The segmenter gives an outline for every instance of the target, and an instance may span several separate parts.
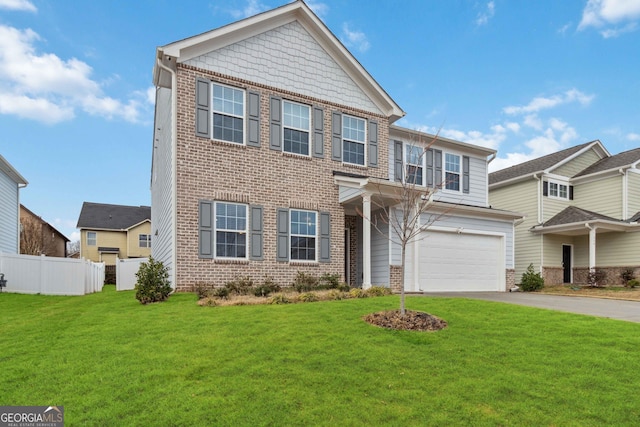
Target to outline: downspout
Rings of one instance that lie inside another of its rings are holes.
[[[489,207],[490,205],[489,192],[489,185],[486,185],[485,188],[485,193],[486,191],[485,197],[486,203]],[[495,151],[487,160],[486,165],[487,163],[487,174],[488,172],[488,168],[489,164],[497,157],[497,155]],[[487,181],[488,179],[488,174],[487,176]]]
[[[158,67],[170,73],[171,77],[171,107],[172,111],[171,118],[171,129],[172,171],[172,204],[171,227],[173,235],[172,238],[172,270],[173,278],[172,283],[174,291],[176,288],[177,274],[177,185],[177,98],[176,94],[177,90],[177,75],[175,71],[163,64],[160,58],[156,58],[156,63]]]
[[[533,174],[533,178],[538,181],[537,186],[537,220],[538,224],[542,224],[543,220],[543,215],[542,186],[543,184],[542,177],[537,174]],[[543,272],[544,246],[544,235],[540,234],[540,258],[539,271],[541,275]]]

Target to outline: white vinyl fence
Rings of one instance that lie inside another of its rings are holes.
[[[4,279],[8,281],[3,291],[9,292],[31,294],[58,295],[83,295],[101,291],[104,283],[105,271],[105,264],[92,262],[87,260],[67,258],[11,254],[0,252],[0,273],[4,273]]]
[[[135,275],[138,271],[141,263],[148,261],[148,258],[134,258],[130,259],[116,259],[116,291],[127,290],[134,290],[137,279]]]

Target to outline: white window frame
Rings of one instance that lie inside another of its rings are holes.
[[[236,87],[223,84],[216,82],[211,82],[211,117],[210,115],[211,123],[211,138],[215,140],[237,145],[246,145],[246,141],[247,137],[246,133],[247,107],[247,99],[246,90]],[[216,86],[237,91],[242,93],[242,115],[216,110],[215,105],[215,88]],[[215,114],[218,114],[242,120],[242,142],[238,142],[231,140],[227,140],[223,138],[215,138]]]
[[[283,100],[282,109],[282,148],[283,152],[287,153],[307,157],[311,156],[312,133],[311,135],[312,123],[312,110],[311,106],[304,104],[292,101],[287,100]],[[307,153],[298,153],[293,151],[289,151],[285,149],[285,137],[284,137],[286,129],[289,129],[301,132],[305,132],[307,135]],[[307,118],[308,128],[298,127],[291,124],[287,124],[286,116],[287,116],[285,112],[286,108],[286,104],[307,108],[308,114]]]
[[[318,263],[319,226],[319,213],[316,211],[300,209],[290,209],[289,212],[289,260],[295,262]],[[313,260],[301,259],[295,259],[292,257],[293,245],[292,243],[293,237],[302,237],[307,238],[314,237],[314,255],[315,255]],[[314,214],[315,218],[315,235],[297,233],[293,233],[293,228],[292,224],[293,220],[293,212],[299,212],[310,213]]]
[[[443,190],[448,192],[459,193],[463,192],[463,183],[462,158],[463,156],[459,154],[451,152],[443,152],[443,163],[442,168],[444,180],[444,185]],[[447,167],[448,165],[447,160],[447,156],[453,156],[457,157],[458,161],[458,171],[450,171]],[[447,178],[448,173],[454,174],[458,175],[458,190],[454,189],[448,188],[450,182]]]
[[[409,181],[406,180],[409,175],[409,170],[411,166],[417,167],[422,169],[422,182],[418,183],[415,183],[415,185],[424,186],[426,185],[426,152],[422,146],[417,145],[409,143],[404,143],[403,146],[403,182],[407,183]],[[413,149],[422,150],[419,160],[421,164],[414,163],[410,163],[408,158],[410,149],[411,150]]]
[[[87,231],[86,238],[86,242],[87,246],[96,246],[97,244],[97,232],[93,231]],[[93,239],[90,239],[90,235],[92,235],[93,233]],[[93,241],[93,243],[90,242]]]
[[[249,255],[249,238],[248,234],[249,218],[249,208],[246,204],[224,201],[214,201],[213,224],[213,255],[215,259],[232,260],[247,260]],[[236,233],[245,236],[245,252],[244,257],[234,257],[218,255],[218,232]],[[244,229],[218,228],[218,210],[220,205],[232,205],[245,207],[245,225]]]
[[[569,184],[554,180],[549,180],[548,183],[548,192],[547,190],[548,197],[561,200],[569,200]],[[562,191],[561,188],[564,187],[564,196],[561,195]]]
[[[151,236],[150,234],[146,234],[142,233],[138,235],[139,243],[139,247],[142,248],[151,248]],[[145,236],[145,240],[144,242],[141,240],[143,236]],[[144,244],[144,245],[142,244],[143,242]]]
[[[341,150],[342,162],[346,164],[359,166],[363,167],[367,167],[367,120],[363,118],[345,114],[342,114],[342,127],[341,131],[342,139],[342,145]],[[363,146],[363,164],[345,161],[344,150],[345,146],[345,142],[360,144]],[[363,138],[361,142],[353,138],[347,138],[345,135],[345,125],[346,121],[345,118],[352,119],[363,122]]]

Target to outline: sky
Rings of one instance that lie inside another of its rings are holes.
[[[612,155],[640,146],[640,0],[403,0],[308,0],[307,4],[407,114],[395,124],[494,149],[499,153],[489,166],[492,171],[599,138]],[[83,202],[149,206],[154,92],[152,73],[156,48],[288,3],[288,0],[135,0],[0,0],[0,154],[30,183],[19,192],[22,203],[73,241],[80,239],[76,225]]]

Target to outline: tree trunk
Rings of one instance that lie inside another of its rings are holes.
[[[406,244],[407,243],[403,242],[401,248],[401,261],[400,284],[401,288],[400,293],[400,310],[401,316],[405,316],[405,291],[404,287],[405,265],[405,252]]]

